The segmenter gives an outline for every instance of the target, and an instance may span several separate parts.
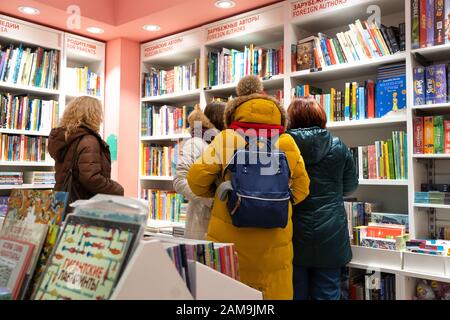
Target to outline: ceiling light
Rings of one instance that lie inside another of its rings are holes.
[[[104,33],[104,30],[98,27],[88,27],[86,30],[86,31],[91,33],[98,34]]]
[[[144,25],[143,28],[144,30],[152,32],[158,31],[162,28],[158,25]]]
[[[26,6],[21,6],[17,8],[19,11],[25,14],[32,15],[37,15],[41,12],[37,9],[32,7]]]
[[[222,9],[227,9],[231,8],[235,6],[235,2],[230,0],[219,0],[215,2],[215,6]]]

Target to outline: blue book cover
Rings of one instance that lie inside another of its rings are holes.
[[[19,46],[19,51],[14,70],[13,81],[13,83],[17,83],[18,74],[20,69],[21,62],[23,54],[23,46],[21,43]]]
[[[395,111],[406,108],[406,75],[401,75],[403,76],[394,77],[377,81],[376,100],[376,117],[380,118],[382,117],[391,111]]]
[[[421,66],[419,67],[414,68],[413,74],[414,88],[414,105],[422,105],[426,104],[425,82],[425,68]]]
[[[426,67],[426,104],[434,104],[436,92],[435,74],[435,70],[434,65],[433,65]]]
[[[436,87],[435,100],[434,98],[435,103],[446,103],[447,101],[447,71],[446,64],[439,64],[434,66],[435,86]]]
[[[427,14],[426,17],[427,40],[427,47],[434,46],[434,29],[435,11],[434,0],[427,0],[426,7]]]
[[[359,92],[359,115],[360,119],[366,119],[367,117],[365,110],[366,109],[365,102],[365,89],[364,87],[360,87],[358,88]]]

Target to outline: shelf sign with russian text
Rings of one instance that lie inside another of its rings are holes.
[[[32,24],[9,18],[5,16],[0,16],[0,37],[7,38],[16,41],[32,44],[38,45],[46,48],[53,49],[60,49],[61,47],[62,33],[58,32],[53,32],[46,28],[38,26],[35,26]]]
[[[215,41],[220,40],[227,38],[231,36],[236,36],[242,33],[243,34],[261,29],[265,29],[271,26],[282,23],[283,19],[283,15],[282,6],[273,10],[256,14],[241,18],[229,21],[207,28],[207,42]]]
[[[97,56],[98,52],[98,48],[97,44],[90,42],[84,41],[76,38],[68,37],[66,41],[66,49],[75,53],[82,54],[93,56]]]
[[[363,2],[360,0],[302,0],[291,3],[291,14],[292,18],[296,18],[309,15],[316,13],[321,13],[328,10],[336,9],[351,5],[359,2],[359,3]]]
[[[182,47],[184,43],[184,37],[179,37],[148,45],[150,46],[144,48],[144,58],[150,58],[166,52],[174,51]]]

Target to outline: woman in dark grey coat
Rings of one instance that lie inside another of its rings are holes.
[[[309,197],[293,208],[294,242],[294,299],[304,300],[309,299],[332,300],[340,299],[340,285],[342,268],[351,260],[352,256],[346,216],[343,197],[352,193],[358,186],[358,180],[352,156],[346,145],[338,138],[333,136],[326,128],[327,121],[325,112],[312,96],[295,100],[289,107],[288,112],[290,123],[288,132],[295,140],[305,161],[306,169],[311,180]]]

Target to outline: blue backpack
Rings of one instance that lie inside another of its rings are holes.
[[[285,153],[277,149],[272,150],[272,139],[261,137],[250,138],[246,135],[246,148],[237,150],[230,162],[226,166],[225,171],[229,171],[231,175],[231,181],[224,182],[219,186],[218,193],[223,202],[228,197],[227,205],[234,226],[238,227],[261,228],[285,228],[288,222],[289,203],[292,195],[290,187],[290,170]]]

